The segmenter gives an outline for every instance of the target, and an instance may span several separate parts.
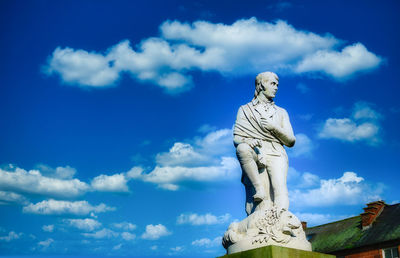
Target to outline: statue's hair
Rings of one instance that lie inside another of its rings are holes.
[[[255,83],[255,90],[254,97],[257,97],[261,90],[261,83],[262,81],[266,81],[266,83],[269,79],[274,78],[277,80],[279,80],[279,78],[275,73],[267,71],[268,72],[264,72],[260,73],[256,76]]]

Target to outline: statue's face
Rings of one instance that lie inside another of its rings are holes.
[[[270,99],[274,98],[278,89],[279,83],[279,81],[275,78],[268,78],[268,80],[262,80],[261,82],[263,87],[261,88],[263,89],[261,92],[266,98]]]

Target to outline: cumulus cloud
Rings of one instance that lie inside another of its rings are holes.
[[[231,215],[227,213],[227,214],[219,216],[216,216],[210,213],[204,214],[205,215],[201,215],[194,213],[187,213],[185,214],[180,214],[177,219],[177,224],[183,224],[200,225],[204,225],[221,224],[225,223],[229,221],[231,217]]]
[[[141,180],[157,184],[160,187],[169,190],[177,190],[180,184],[187,182],[213,182],[219,180],[228,180],[237,177],[235,171],[237,171],[239,167],[236,159],[231,157],[222,157],[220,165],[212,166],[190,167],[177,166],[173,167],[168,166],[164,167],[156,166],[150,173],[146,174],[141,174]]]
[[[344,41],[340,40],[329,34],[321,35],[308,31],[298,30],[286,22],[281,20],[272,23],[260,21],[253,17],[249,19],[240,19],[230,25],[203,21],[196,21],[191,24],[178,21],[165,21],[160,27],[160,36],[143,39],[133,50],[129,41],[125,40],[111,47],[102,54],[87,50],[57,47],[49,58],[44,71],[48,74],[58,74],[64,83],[96,88],[115,85],[122,73],[127,73],[139,81],[153,83],[163,88],[169,92],[178,92],[190,89],[193,84],[191,72],[196,70],[220,72],[223,76],[253,74],[266,69],[293,74],[318,73],[340,80],[346,79],[361,71],[367,71],[378,67],[382,63],[382,58],[369,51],[363,44],[358,42],[352,45],[344,46]]]
[[[4,236],[0,236],[0,241],[10,242],[11,241],[19,239],[23,234],[24,233],[17,233],[13,231],[11,231],[7,234],[9,235]]]
[[[115,223],[111,224],[114,228],[123,230],[128,231],[132,231],[138,227],[134,224],[127,222],[123,222],[119,223]]]
[[[111,59],[106,57],[101,54],[93,53],[95,52],[90,53],[84,50],[75,50],[71,48],[63,48],[58,47],[54,51],[44,72],[51,74],[55,72],[59,74],[65,82],[82,84],[83,85],[89,85],[93,87],[101,87],[107,85],[112,85],[119,77],[119,71],[111,66]]]
[[[381,199],[379,195],[383,192],[383,185],[379,184],[373,187],[364,182],[364,178],[360,177],[355,172],[345,172],[342,177],[335,179],[321,179],[318,186],[306,189],[295,189],[289,192],[291,203],[293,206],[301,208],[308,207],[318,207],[331,206],[339,204],[352,205],[365,203],[372,200]],[[342,201],[346,199],[346,203]]]
[[[157,154],[156,159],[157,164],[165,166],[173,166],[185,164],[183,165],[189,165],[200,164],[207,160],[206,156],[199,153],[194,150],[193,146],[187,143],[176,142],[170,149],[169,152]]]
[[[103,212],[112,211],[116,209],[114,207],[110,207],[102,203],[96,206],[93,206],[86,201],[63,201],[51,199],[50,200],[46,200],[39,202],[35,204],[32,203],[24,207],[23,208],[23,212],[28,213],[32,213],[44,215],[59,215],[63,214],[82,215],[87,215],[93,212],[99,213]]]
[[[170,248],[171,251],[175,253],[181,252],[185,249],[184,248],[183,246],[178,246]]]
[[[295,135],[296,139],[296,142],[294,147],[289,149],[288,153],[290,157],[310,157],[312,156],[312,152],[315,148],[316,147],[312,140],[305,134],[300,133]]]
[[[124,240],[129,241],[134,240],[136,237],[136,235],[129,232],[123,232],[122,231],[121,236]]]
[[[27,171],[20,168],[16,168],[12,171],[0,169],[0,189],[5,190],[22,193],[43,195],[55,197],[63,197],[67,198],[80,196],[89,190],[89,186],[85,183],[77,179],[62,179],[43,176],[39,170],[31,170]]]
[[[382,61],[382,59],[374,54],[368,51],[364,45],[360,43],[351,45],[344,48],[339,52],[330,49],[320,50],[304,58],[296,67],[295,71],[299,73],[310,72],[321,72],[337,79],[345,79],[353,75],[358,72],[364,72],[377,67]]]
[[[153,183],[164,189],[171,190],[177,190],[179,187],[188,183],[197,183],[212,182],[224,180],[231,180],[240,176],[240,167],[238,161],[234,156],[234,149],[232,141],[232,130],[228,129],[221,129],[209,133],[203,137],[196,137],[190,142],[175,142],[168,152],[159,153],[156,157],[156,166],[151,171],[147,173],[140,167],[135,167],[126,173],[127,178]]]
[[[64,220],[68,225],[76,228],[81,230],[88,231],[93,231],[101,227],[101,223],[96,220],[88,218],[84,218],[86,219],[66,219]]]
[[[94,190],[108,192],[128,192],[129,190],[128,186],[127,185],[127,180],[124,174],[115,174],[110,176],[106,175],[100,175],[96,177],[91,181],[91,185]]]
[[[42,228],[43,231],[48,232],[53,232],[54,230],[54,225],[43,225]]]
[[[288,172],[287,183],[288,181],[289,188],[294,189],[300,188],[301,189],[315,187],[319,185],[320,181],[320,179],[318,175],[307,172],[302,173],[298,171],[294,168],[293,167],[289,167]]]
[[[161,237],[166,236],[171,234],[164,225],[160,224],[156,225],[149,224],[151,225],[147,225],[146,228],[145,232],[143,233],[141,237],[144,239],[151,240],[156,240],[160,238]]]
[[[118,233],[106,228],[103,229],[93,233],[82,233],[83,236],[91,238],[100,239],[108,239],[118,237],[119,234]]]
[[[121,249],[122,245],[123,244],[117,244],[119,245],[115,245],[113,248],[113,250],[117,250]]]
[[[55,167],[57,168],[53,168],[44,164],[40,164],[36,166],[37,168],[44,176],[57,178],[62,179],[72,179],[76,173],[76,169],[69,166],[64,166],[66,167],[61,166]]]
[[[28,202],[26,198],[23,196],[19,194],[13,192],[5,191],[0,191],[0,205],[5,204],[25,204]]]
[[[328,118],[323,125],[319,133],[319,137],[327,139],[331,138],[349,142],[355,142],[364,141],[371,145],[376,145],[381,142],[380,135],[380,121],[383,117],[378,111],[374,110],[372,103],[360,102],[356,102],[353,108],[352,115],[350,118]]]
[[[217,237],[213,239],[206,238],[202,238],[197,240],[194,240],[191,244],[195,246],[204,247],[211,247],[220,246],[222,242],[222,237]]]
[[[218,164],[219,162],[218,156],[225,155],[233,150],[232,130],[228,129],[220,129],[218,130],[210,131],[203,137],[197,137],[190,143],[177,142],[170,148],[168,152],[159,153],[156,157],[156,163],[161,166],[176,166],[195,167],[207,163],[211,163]]]
[[[54,239],[50,238],[49,238],[46,240],[38,242],[38,245],[43,248],[45,249],[49,247],[54,241]]]

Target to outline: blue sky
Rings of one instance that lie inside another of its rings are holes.
[[[400,4],[396,1],[292,1],[63,1],[1,1],[0,6],[0,250],[0,255],[72,255],[213,257],[225,254],[220,239],[230,222],[244,218],[244,189],[240,182],[240,171],[232,142],[232,129],[238,108],[252,99],[256,74],[269,70],[280,76],[280,86],[275,102],[288,111],[297,139],[296,146],[288,151],[290,167],[288,178],[291,211],[312,226],[359,214],[366,202],[382,199],[389,203],[399,203],[400,106],[399,102],[400,36],[398,32]]]

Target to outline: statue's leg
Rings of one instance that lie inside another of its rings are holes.
[[[272,190],[274,195],[274,204],[280,209],[284,209],[288,210],[289,206],[289,201],[287,185],[287,181],[288,161],[286,154],[282,154],[281,156],[268,156],[267,159],[268,161],[267,168],[271,183]]]
[[[257,156],[255,152],[248,144],[244,143],[240,143],[236,149],[236,153],[239,161],[241,165],[242,170],[247,176],[251,183],[254,187],[256,192],[253,197],[254,201],[260,202],[266,197],[264,188],[262,184],[260,179],[258,167],[256,162]]]

